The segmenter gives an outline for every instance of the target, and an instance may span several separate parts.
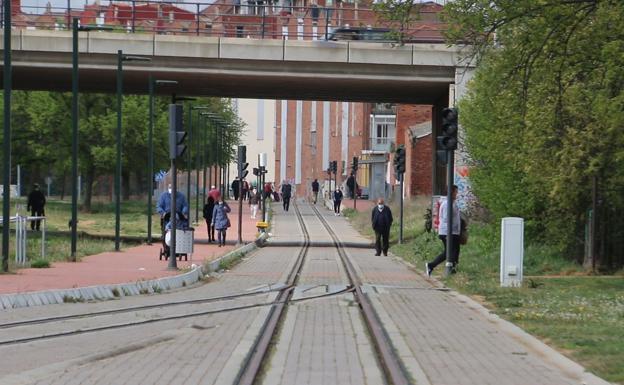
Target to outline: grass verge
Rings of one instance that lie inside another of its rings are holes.
[[[595,276],[584,272],[580,266],[563,258],[558,250],[547,245],[535,243],[525,244],[524,272],[526,284],[519,288],[503,288],[499,287],[500,225],[471,223],[469,243],[462,247],[458,273],[448,278],[441,278],[443,268],[438,267],[434,275],[459,292],[470,295],[498,315],[512,322],[531,334],[536,336],[583,366],[588,370],[610,382],[624,384],[624,339],[615,336],[624,335],[624,274],[620,273],[609,276]],[[391,233],[391,252],[414,264],[419,270],[423,271],[425,262],[433,259],[442,249],[442,244],[435,234],[424,232],[424,213],[429,204],[429,198],[406,202],[404,209],[404,243],[399,245],[396,241],[398,237],[398,207],[391,205],[395,220]],[[363,234],[372,237],[373,233],[370,227],[370,213],[350,210],[345,213],[355,227]]]

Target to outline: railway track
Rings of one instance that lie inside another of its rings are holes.
[[[315,206],[311,206],[315,217],[319,219],[332,239],[332,245],[337,251],[347,276],[349,282],[348,286],[353,292],[366,325],[387,383],[397,385],[405,385],[410,384],[409,378],[399,358],[395,353],[383,328],[369,301],[361,289],[361,280],[356,273],[352,262],[346,252],[345,247],[331,227]],[[276,337],[279,323],[285,315],[287,306],[291,299],[294,287],[296,287],[302,269],[311,243],[309,233],[305,221],[296,202],[293,206],[304,237],[303,243],[286,285],[291,289],[285,291],[281,294],[283,298],[278,305],[274,306],[258,337],[254,346],[241,370],[237,379],[236,385],[251,385],[256,383],[263,364],[268,366],[267,359],[270,344]]]
[[[361,290],[362,280],[358,275],[345,249],[347,246],[342,242],[326,220],[315,207],[303,214],[299,206],[293,204],[294,212],[303,236],[296,258],[286,276],[285,281],[277,284],[269,284],[264,288],[250,292],[240,292],[226,295],[119,308],[94,312],[28,319],[0,324],[0,346],[12,346],[57,338],[61,339],[77,335],[133,327],[166,321],[179,320],[264,307],[271,307],[252,347],[243,362],[234,383],[251,385],[259,382],[260,375],[269,363],[268,349],[275,341],[280,331],[280,325],[286,314],[289,304],[329,297],[339,297],[351,292],[356,302],[368,333],[371,349],[383,374],[385,383],[398,385],[409,384],[409,378],[392,348],[382,326],[365,294]],[[344,272],[342,280],[346,279],[344,289],[317,295],[293,298],[310,250],[319,242],[312,243],[307,221],[318,220],[324,230],[330,236],[331,241],[321,240],[324,248],[334,247],[340,260],[339,264]],[[105,317],[126,313],[130,319],[128,322],[114,322]],[[272,300],[262,300],[256,297],[274,292]],[[38,325],[50,325],[48,332],[42,333]]]

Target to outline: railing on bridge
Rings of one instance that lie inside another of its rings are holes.
[[[316,5],[296,6],[278,5],[271,2],[243,0],[224,0],[213,2],[176,2],[124,1],[110,0],[108,4],[104,5],[95,0],[89,5],[80,0],[67,0],[67,5],[63,7],[48,5],[44,7],[24,6],[12,10],[12,23],[16,28],[52,30],[66,30],[71,27],[71,18],[78,17],[82,25],[110,26],[115,31],[122,33],[145,33],[270,39],[328,40],[332,38],[342,40],[370,40],[370,31],[400,30],[398,26],[384,20],[381,14],[369,8],[364,8],[357,3],[337,2],[338,7]],[[403,30],[407,42],[443,42],[443,32],[446,26],[437,18],[446,0],[424,1],[419,13],[419,19]],[[341,28],[344,33],[332,35],[334,28]]]

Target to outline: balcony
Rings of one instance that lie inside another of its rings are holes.
[[[392,138],[386,137],[371,137],[370,139],[370,143],[369,148],[371,151],[380,152],[390,152],[392,142]]]

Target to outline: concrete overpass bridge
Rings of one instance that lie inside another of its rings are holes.
[[[374,102],[389,102],[446,105],[449,94],[449,85],[456,84],[457,94],[462,95],[465,68],[458,47],[441,44],[409,44],[402,47],[384,43],[344,41],[272,40],[215,37],[133,34],[94,31],[80,33],[79,41],[80,61],[80,92],[114,92],[118,49],[129,55],[141,55],[151,58],[151,62],[129,62],[124,64],[124,93],[147,94],[149,74],[160,79],[177,80],[176,93],[185,95],[302,100],[332,100]],[[70,31],[38,30],[14,30],[12,37],[13,89],[64,91],[71,91],[71,75],[72,39]],[[158,87],[158,92],[164,94],[174,92],[166,87]]]

